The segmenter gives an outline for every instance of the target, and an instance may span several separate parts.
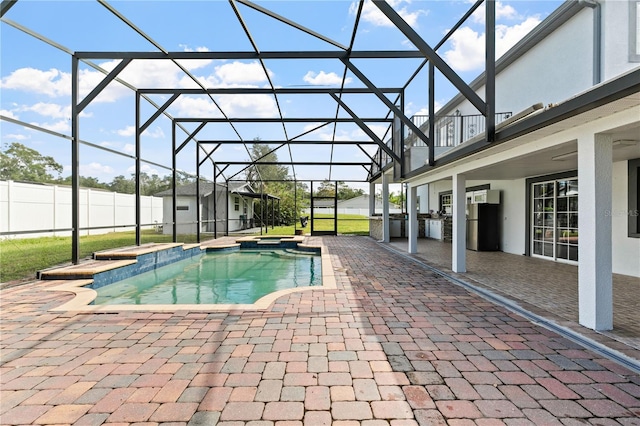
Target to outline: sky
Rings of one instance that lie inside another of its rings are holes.
[[[103,4],[92,1],[41,1],[21,0],[6,13],[0,25],[0,115],[68,136],[71,130],[71,57],[66,51],[158,51],[158,46],[167,51],[254,51],[251,43],[228,1],[113,1]],[[108,183],[117,175],[129,176],[134,172],[135,136],[135,92],[117,82],[110,83],[80,115],[80,139],[105,150],[84,143],[80,151],[80,174]],[[182,60],[179,64],[207,88],[254,87],[341,87],[345,65],[335,60],[266,60],[263,67],[259,61],[219,60]],[[328,95],[236,95],[214,95],[215,103],[205,95],[182,95],[166,110],[174,117],[278,117],[278,107],[285,117],[329,118],[336,115],[337,103]],[[307,134],[322,123],[316,120],[305,123],[236,123],[210,123],[197,134],[197,140],[283,140],[295,138],[310,140],[368,140],[367,135],[354,124],[325,125]],[[351,42],[358,2],[344,0],[320,1],[282,1],[255,2],[259,5],[347,47]],[[300,31],[240,3],[235,4],[259,51],[341,50],[331,44]],[[420,1],[389,0],[390,5],[433,48],[474,2],[466,1],[430,0]],[[558,7],[561,0],[496,1],[496,49],[498,58]],[[484,9],[482,5],[437,52],[468,83],[484,70]],[[365,2],[352,50],[416,50],[412,43],[369,1]],[[118,77],[138,88],[197,88],[196,82],[170,61],[134,60]],[[2,119],[0,131],[2,150],[15,141],[54,157],[64,168],[62,177],[70,175],[71,153],[69,140]],[[141,135],[142,170],[150,174],[167,175],[171,166],[171,121],[161,116]],[[293,145],[276,150],[279,161],[368,161],[377,148],[372,146]],[[422,61],[417,59],[376,60],[355,58],[352,63],[378,87],[402,87]],[[367,172],[362,166],[297,166],[290,173],[300,180],[366,180]],[[404,109],[407,116],[428,114],[427,74],[425,66],[405,92]],[[381,117],[389,110],[375,95],[345,95],[343,101],[360,117]],[[100,82],[105,74],[82,62],[79,74],[80,94],[82,98]],[[230,143],[217,149],[212,157],[218,161],[244,161],[250,159],[246,146]],[[440,73],[436,74],[436,109],[458,93]],[[190,143],[177,155],[177,168],[195,174],[195,143]],[[387,123],[366,123],[384,141],[389,137]],[[116,17],[114,11],[133,23],[156,43],[149,42]],[[347,72],[344,87],[366,87],[355,74]],[[155,110],[151,103],[143,100],[140,113],[144,122]],[[62,50],[31,36],[15,27],[25,28],[58,44]],[[97,60],[93,63],[108,71],[116,66],[119,60]],[[242,166],[229,166],[222,176],[228,178],[241,171]],[[212,179],[213,167],[207,162],[201,169],[201,174]],[[161,105],[168,97],[154,93],[149,100]],[[193,131],[198,124],[184,123],[186,131]],[[368,190],[368,184],[356,183],[350,185]],[[338,116],[349,117],[343,109]],[[179,130],[178,139],[187,137]]]

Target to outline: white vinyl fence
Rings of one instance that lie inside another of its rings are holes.
[[[342,208],[338,207],[338,214],[348,214],[359,215],[369,217],[369,208]],[[314,208],[316,214],[333,214],[334,210],[333,208]],[[390,214],[396,214],[402,213],[402,210],[398,208],[390,208],[389,211]],[[310,208],[305,208],[307,209],[303,209],[303,213],[310,214]],[[376,213],[382,214],[382,207],[376,209]]]
[[[2,238],[29,238],[45,236],[71,236],[72,220],[71,186],[25,183],[10,181],[0,181],[0,233]],[[90,230],[82,230],[81,235],[91,235],[122,231],[130,231],[135,225],[135,195],[118,193],[98,189],[80,188],[80,228],[101,228]],[[141,196],[141,223],[151,227],[163,222],[163,199],[158,197]],[[26,233],[24,231],[40,231]]]

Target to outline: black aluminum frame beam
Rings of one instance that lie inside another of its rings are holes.
[[[361,129],[368,136],[378,144],[380,148],[393,158],[398,161],[400,160],[398,155],[394,153],[392,149],[391,149],[381,140],[377,136],[366,124],[365,121],[357,117],[357,116],[339,97],[334,94],[331,95],[334,99],[347,113],[351,115],[353,120]]]
[[[434,65],[474,106],[482,114],[486,114],[486,104],[462,79],[421,37],[386,1],[382,0],[371,0],[389,20],[431,61]]]
[[[212,51],[196,52],[127,52],[107,51],[103,52],[95,51],[81,51],[75,52],[79,59],[122,59],[126,58],[137,59],[143,59],[204,60],[222,60],[282,59],[339,59],[348,57],[358,59],[409,59],[414,58],[423,59],[426,55],[419,50],[388,50],[354,51],[348,52],[347,51],[266,51],[260,52],[242,51],[228,52],[222,51],[216,52]]]
[[[311,162],[307,161],[285,162],[280,161],[274,162],[272,161],[268,162],[258,161],[260,162],[238,161],[216,161],[216,164],[225,165],[285,165],[292,166],[290,165],[311,166],[322,165],[326,166],[330,165],[337,166],[355,166],[370,165],[370,162]]]
[[[270,118],[177,118],[173,120],[177,123],[251,123],[278,123],[282,122],[289,123],[304,123],[325,122],[330,123],[334,122],[339,123],[353,123],[357,121],[353,118],[296,118],[281,118],[274,117]],[[360,118],[359,121],[366,122],[391,123],[392,119],[388,118],[370,117],[368,118]]]
[[[3,0],[0,4],[0,18],[2,17],[7,13],[9,9],[17,3],[17,0]]]
[[[369,88],[338,88],[316,87],[311,88],[299,87],[301,88],[291,87],[259,88],[240,87],[235,88],[217,88],[197,89],[193,88],[175,89],[167,89],[157,88],[159,89],[144,88],[136,89],[143,94],[182,94],[187,95],[210,94],[305,94],[329,94],[333,93],[356,94],[375,94],[373,90]],[[383,93],[395,93],[400,94],[405,89],[399,88],[377,88],[377,90]]]
[[[293,27],[298,30],[306,33],[327,43],[346,51],[348,48],[335,41],[316,32],[312,30],[275,13],[247,0],[236,0],[240,3],[288,25]]]
[[[260,140],[259,143],[262,144],[272,145],[276,144],[278,145],[282,144],[303,145],[307,144],[320,145],[378,145],[378,143],[374,141],[337,140],[264,140]],[[229,140],[199,140],[198,143],[203,144],[240,144],[253,143],[253,141]]]

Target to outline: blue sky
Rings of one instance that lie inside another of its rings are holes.
[[[71,56],[11,26],[8,19],[73,51],[157,51],[156,47],[133,31],[101,3],[90,1],[40,1],[20,0],[4,17],[0,27],[0,114],[66,135],[70,135]],[[108,3],[168,51],[250,51],[254,50],[227,1],[113,1]],[[269,87],[269,79],[277,87],[340,87],[344,65],[337,60],[265,61],[268,77],[258,61],[180,61],[205,87]],[[130,155],[134,153],[134,92],[114,81],[85,109],[80,120],[81,140]],[[338,0],[334,1],[264,1],[257,4],[346,46],[350,43],[358,3]],[[337,50],[334,46],[290,27],[238,2],[237,6],[260,51]],[[473,3],[466,1],[392,1],[388,3],[433,47]],[[560,5],[561,1],[497,1],[497,54],[501,55]],[[482,72],[484,56],[483,7],[437,52],[468,82]],[[373,4],[365,3],[353,50],[398,50],[415,49]],[[197,139],[279,140],[298,136],[319,123],[286,124],[286,134],[281,124],[236,124],[235,129],[227,124],[209,124],[198,134]],[[136,87],[153,88],[198,87],[171,61],[134,61],[119,76]],[[70,141],[5,121],[0,121],[2,147],[17,141],[54,157],[65,169],[63,176],[69,175]],[[134,159],[83,145],[80,153],[81,173],[108,182],[115,176],[133,173]],[[422,61],[414,60],[354,60],[354,64],[379,87],[401,87]],[[277,117],[276,99],[269,95],[228,95],[216,97],[216,102],[228,117]],[[281,161],[317,161],[360,161],[368,159],[357,147],[294,146],[276,151]],[[285,117],[333,117],[337,105],[327,94],[312,97],[279,96],[277,100]],[[160,117],[142,136],[142,158],[170,167],[171,121]],[[181,96],[168,110],[175,117],[220,117],[221,111],[207,96]],[[297,179],[366,179],[366,171],[360,167],[295,167]],[[406,92],[405,109],[407,115],[427,114],[426,72],[422,72]],[[303,138],[309,139],[366,140],[366,135],[354,124],[327,125]],[[361,117],[383,116],[388,109],[373,95],[351,95],[343,99]],[[86,95],[105,75],[86,64],[80,64],[80,91]],[[248,160],[247,150],[241,145],[226,145],[215,151],[219,161]],[[436,84],[436,106],[444,104],[457,92],[439,75]],[[178,156],[178,169],[195,172],[195,144],[191,144]],[[357,77],[348,72],[345,87],[365,87]],[[154,164],[144,164],[145,171],[162,175],[169,171]],[[95,61],[102,69],[111,70],[119,61]],[[381,138],[387,129],[383,123],[370,124]],[[151,115],[155,108],[143,101],[143,117]],[[203,175],[212,176],[209,164],[200,171]],[[165,101],[162,95],[151,96],[158,105]],[[229,167],[227,177],[240,168]],[[196,125],[184,125],[191,131]]]

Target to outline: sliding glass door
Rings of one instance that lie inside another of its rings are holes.
[[[554,180],[532,184],[532,255],[551,259],[559,261],[572,262],[578,262],[578,179],[568,179]]]

